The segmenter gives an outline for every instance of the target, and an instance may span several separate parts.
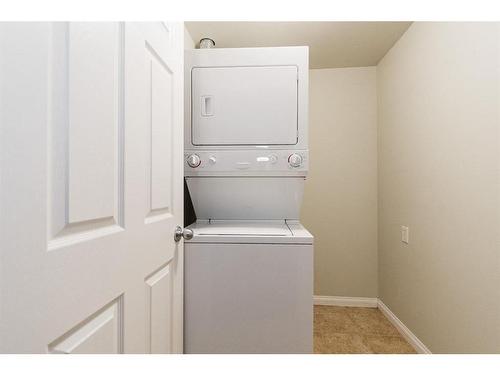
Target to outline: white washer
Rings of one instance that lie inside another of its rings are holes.
[[[199,221],[191,226],[195,234],[193,239],[186,243],[185,260],[185,353],[310,353],[312,349],[312,322],[313,318],[312,297],[313,280],[312,273],[312,236],[297,222],[288,223],[284,221]]]
[[[190,227],[195,236],[184,244],[185,281],[184,348],[186,353],[311,353],[313,330],[313,238],[298,221],[305,179],[308,171],[307,127],[308,47],[281,47],[275,48],[211,49],[186,51],[185,76],[186,91],[185,130],[185,177],[197,219]]]

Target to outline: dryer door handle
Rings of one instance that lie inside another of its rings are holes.
[[[214,112],[213,107],[213,97],[210,95],[204,95],[206,96],[201,96],[201,115],[205,117],[213,116]]]

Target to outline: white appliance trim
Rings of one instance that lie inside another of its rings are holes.
[[[378,298],[362,297],[327,296],[314,295],[314,305],[340,306],[351,307],[370,307],[374,308],[377,307],[413,348],[420,354],[433,354],[420,339]]]

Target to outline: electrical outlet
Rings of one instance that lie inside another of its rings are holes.
[[[401,226],[401,238],[402,242],[408,244],[409,242],[409,227],[405,226]]]

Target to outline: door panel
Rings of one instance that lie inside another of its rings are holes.
[[[67,71],[67,81],[68,95],[67,108],[60,109],[67,111],[69,124],[68,135],[68,217],[69,223],[73,223],[113,217],[117,203],[119,185],[117,180],[120,161],[119,133],[123,130],[123,108],[121,100],[123,96],[123,68],[121,58],[123,53],[122,38],[123,31],[118,24],[108,23],[70,23],[66,36],[67,44],[67,51],[61,51],[68,54]],[[59,49],[54,53],[62,53]]]
[[[173,89],[174,91],[172,72],[167,64],[158,53],[154,50],[152,46],[148,45],[147,52],[147,59],[150,65],[150,79],[149,90],[151,95],[150,99],[151,117],[151,128],[150,132],[151,140],[151,174],[150,179],[151,193],[151,213],[161,211],[165,214],[171,210],[172,196],[171,198],[172,190],[170,185],[172,170],[172,160],[171,156],[172,142],[172,125]]]
[[[297,76],[298,72],[296,66],[262,66],[258,67],[236,67],[192,68],[192,140],[194,145],[267,145],[288,145],[297,143]]]
[[[183,179],[182,140],[182,133],[183,25],[174,23],[0,23],[1,87],[0,126],[0,352],[27,353],[135,353],[182,351],[182,297],[183,245],[173,241],[174,228],[183,222]]]
[[[168,353],[172,353],[172,327],[173,321],[172,317],[173,313],[172,309],[174,304],[173,297],[173,287],[172,274],[170,265],[166,265],[145,280],[147,287],[147,291],[148,299],[147,303],[149,319],[147,327],[148,333],[148,342],[149,352],[155,354]]]
[[[123,352],[123,337],[122,333],[123,329],[122,300],[120,297],[109,304],[78,325],[60,338],[49,344],[49,353],[60,354],[102,354],[109,353],[118,354]]]
[[[124,157],[123,136],[124,129],[123,40],[124,29],[118,23],[63,23],[53,25],[51,29],[49,57],[52,63],[49,67],[48,136],[47,151],[48,155],[49,219],[49,250],[71,245],[80,241],[86,241],[123,230],[123,161]]]

